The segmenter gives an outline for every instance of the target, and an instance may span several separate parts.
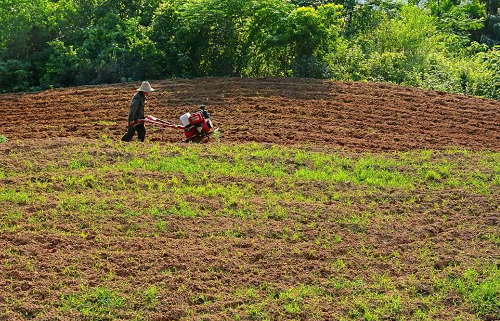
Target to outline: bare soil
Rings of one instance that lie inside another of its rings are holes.
[[[213,122],[221,129],[221,142],[261,142],[288,145],[320,145],[346,148],[355,151],[378,151],[424,149],[444,149],[450,147],[473,149],[500,150],[500,102],[491,100],[382,83],[338,82],[308,79],[276,79],[207,78],[188,80],[182,79],[151,81],[152,85],[157,91],[149,95],[146,105],[146,113],[168,121],[180,123],[179,117],[187,111],[195,111],[200,104],[205,104],[211,113]],[[124,134],[130,101],[140,83],[121,84],[58,89],[34,93],[2,95],[3,124],[0,133],[12,139],[71,137],[99,138],[104,135],[118,139]],[[183,131],[166,128],[153,128],[149,125],[147,137],[150,141],[177,142],[183,138]]]
[[[118,140],[125,132],[129,103],[139,83],[59,89],[35,93],[2,95],[3,122],[0,133],[10,140],[0,146],[0,320],[229,320],[233,319],[308,320],[369,320],[368,312],[385,307],[377,316],[380,320],[481,320],[495,320],[499,314],[478,313],[467,299],[451,289],[453,280],[462,278],[466,269],[500,265],[499,186],[482,195],[466,187],[417,186],[414,190],[309,180],[286,182],[262,175],[253,177],[233,176],[199,178],[196,183],[227,187],[252,185],[256,195],[246,203],[227,204],[223,198],[187,195],[183,200],[220,214],[195,217],[174,216],[166,211],[177,202],[167,190],[147,189],[175,179],[181,187],[189,181],[182,173],[112,171],[105,166],[148,157],[146,150],[126,151],[111,146],[102,136]],[[500,102],[490,100],[386,84],[295,79],[212,79],[150,81],[157,91],[148,96],[145,113],[177,123],[180,115],[205,103],[214,122],[221,129],[221,143],[258,142],[292,146],[335,153],[340,146],[354,160],[362,150],[368,152],[458,148],[500,151]],[[292,188],[302,192],[306,201],[275,201],[287,210],[287,218],[248,219],[224,215],[224,210],[267,209],[262,190],[284,195]],[[476,159],[472,156],[444,152],[435,156],[457,164],[452,175],[468,171],[473,175],[493,173],[473,172]],[[177,142],[184,138],[181,130],[148,127],[148,141]],[[151,208],[159,201],[166,208],[157,215],[130,215],[138,208]],[[82,151],[96,159],[92,166],[73,169],[70,161],[82,159]],[[94,316],[85,313],[86,306],[105,309]],[[10,194],[37,191],[24,200]],[[115,291],[108,296],[95,297],[101,288]],[[146,295],[153,286],[159,291],[152,299]],[[410,166],[399,169],[406,174],[416,170]],[[114,300],[114,295],[125,300],[122,307]],[[330,201],[321,199],[327,192],[332,194]],[[293,171],[301,168],[291,160]],[[216,159],[207,151],[206,159]],[[94,183],[88,177],[98,177]]]

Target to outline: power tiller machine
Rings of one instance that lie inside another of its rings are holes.
[[[212,134],[219,130],[213,125],[208,112],[206,109],[205,105],[201,105],[200,110],[192,114],[188,112],[180,117],[181,125],[176,124],[162,120],[150,115],[147,116],[143,119],[139,120],[139,123],[146,123],[153,124],[158,126],[184,130],[185,139],[182,142],[191,142],[204,143],[208,142]]]

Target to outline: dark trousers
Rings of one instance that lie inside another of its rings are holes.
[[[128,125],[128,129],[121,139],[121,141],[130,142],[133,137],[135,133],[136,130],[137,132],[137,136],[139,141],[144,142],[145,137],[146,133],[146,129],[144,124],[138,124],[140,125],[132,126]]]

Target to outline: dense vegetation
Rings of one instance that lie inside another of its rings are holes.
[[[188,0],[36,0],[3,0],[0,7],[0,91],[23,91],[55,87],[174,77],[232,76],[265,77],[273,76],[330,78],[340,80],[384,81],[495,98],[500,98],[500,29],[499,0],[437,0],[400,2],[388,0],[357,1],[353,0]]]

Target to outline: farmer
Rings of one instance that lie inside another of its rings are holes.
[[[150,92],[155,91],[147,81],[143,81],[139,89],[136,90],[138,91],[133,97],[129,111],[128,120],[128,129],[121,139],[121,140],[126,142],[130,142],[134,135],[137,130],[138,141],[144,142],[146,131],[144,123],[137,122],[141,119],[144,119],[144,109],[146,97]]]

